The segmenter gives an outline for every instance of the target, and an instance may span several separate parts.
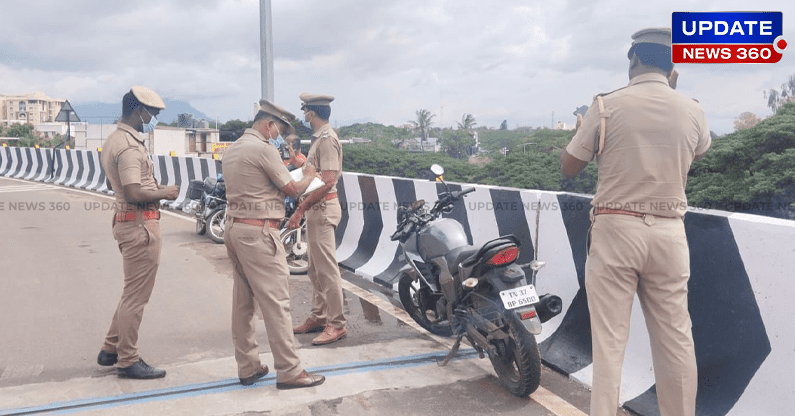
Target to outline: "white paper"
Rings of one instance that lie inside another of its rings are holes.
[[[310,183],[306,190],[302,195],[308,194],[322,187],[324,183],[320,178],[315,177]],[[290,172],[290,174],[294,181],[298,182],[302,180],[304,175],[303,174],[303,170],[301,167]]]

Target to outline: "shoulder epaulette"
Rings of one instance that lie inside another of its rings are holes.
[[[603,97],[613,93],[624,89],[628,87],[629,86],[625,86],[625,87],[620,88],[609,92],[597,94],[598,95],[594,96],[594,100],[596,100],[597,97]]]

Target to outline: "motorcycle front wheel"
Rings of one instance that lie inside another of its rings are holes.
[[[291,274],[295,275],[300,274],[306,274],[308,269],[308,261],[309,259],[306,223],[300,227],[292,230],[286,228],[281,232],[280,239],[284,246],[288,268]]]
[[[403,274],[399,281],[399,298],[404,308],[414,321],[418,323],[421,327],[438,336],[448,337],[452,335],[452,329],[448,320],[439,320],[436,311],[436,305],[437,301],[441,295],[433,294],[430,288],[420,280],[415,282],[413,278],[407,274]]]
[[[519,321],[514,312],[504,311],[504,313],[515,315],[507,317],[509,331],[507,340],[495,340],[497,353],[488,355],[499,378],[511,393],[520,397],[525,397],[533,393],[539,387],[541,371],[540,352],[534,335],[529,333]]]
[[[226,208],[221,208],[211,213],[207,220],[206,227],[209,232],[209,236],[212,241],[218,244],[224,244],[224,231],[226,215]]]

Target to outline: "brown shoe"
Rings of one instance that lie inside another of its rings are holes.
[[[302,334],[306,333],[319,332],[323,330],[325,326],[325,320],[315,320],[310,317],[306,319],[302,325],[293,328],[294,334]]]
[[[325,377],[323,375],[306,373],[308,372],[302,370],[302,373],[298,376],[292,380],[283,383],[277,382],[276,385],[277,389],[291,389],[309,387],[316,386],[321,384],[325,381]]]
[[[329,344],[335,342],[339,340],[347,335],[347,331],[345,328],[337,329],[329,325],[325,329],[322,334],[313,339],[312,344],[315,345],[322,345]]]
[[[268,374],[269,369],[266,365],[261,365],[255,373],[255,374],[249,377],[239,379],[242,385],[247,385],[245,386],[251,385]]]

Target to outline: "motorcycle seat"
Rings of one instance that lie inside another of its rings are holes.
[[[476,246],[471,246],[467,245],[454,249],[444,256],[446,260],[450,269],[451,274],[456,274],[459,270],[459,265],[467,259],[475,254],[479,251],[480,247]]]
[[[469,267],[473,266],[490,250],[503,246],[515,245],[519,247],[521,246],[521,241],[512,234],[497,238],[486,243],[479,247],[477,247],[470,257],[466,258],[461,262],[464,267]]]

